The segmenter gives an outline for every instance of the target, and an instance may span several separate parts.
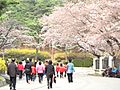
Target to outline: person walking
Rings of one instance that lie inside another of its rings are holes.
[[[19,75],[19,79],[22,79],[23,72],[24,68],[22,64],[22,62],[18,62],[20,63],[17,65]]]
[[[64,77],[66,77],[67,69],[67,62],[65,62],[64,67],[65,68]]]
[[[56,69],[57,77],[59,77],[59,71],[60,67],[58,62],[56,65]]]
[[[68,63],[67,66],[67,71],[68,81],[69,83],[73,82],[73,72],[75,71],[74,68],[74,64],[72,63],[72,59],[70,58]]]
[[[52,88],[52,82],[53,84],[52,78],[53,80],[53,74],[55,77],[55,70],[53,64],[52,66],[52,61],[50,60],[48,65],[45,67],[45,71],[47,78],[47,83],[48,89],[51,88]]]
[[[10,90],[12,90],[13,87],[13,90],[16,90],[16,79],[17,71],[17,67],[15,63],[15,59],[12,59],[12,62],[8,65],[7,72],[7,73],[10,77],[10,83],[9,87],[10,85]]]
[[[30,83],[30,82],[31,76],[30,78],[31,74],[31,64],[30,66],[29,61],[26,61],[25,70],[26,77],[26,81],[29,85]]]
[[[32,65],[35,63],[32,62],[32,58],[29,58],[29,64],[32,68]],[[30,74],[30,79],[32,82],[32,74]]]
[[[59,68],[60,74],[60,78],[63,78],[63,74],[65,71],[65,69],[62,63],[60,65],[60,70]]]
[[[36,75],[36,68],[34,63],[31,68],[31,71],[32,81],[35,81]]]
[[[39,64],[36,68],[38,74],[39,82],[40,84],[42,80],[43,82],[43,78],[44,68],[41,64],[41,62],[39,62]]]

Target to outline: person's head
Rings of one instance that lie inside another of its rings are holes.
[[[35,64],[32,64],[32,66],[35,66]]]
[[[22,64],[21,60],[19,63],[20,64]]]
[[[72,60],[70,57],[68,60],[71,64]]]
[[[29,63],[28,59],[26,62],[27,63]]]
[[[60,66],[62,67],[63,66],[61,62]]]
[[[41,65],[41,62],[39,62],[39,65]]]
[[[65,62],[65,65],[69,64],[67,63],[69,62]]]
[[[55,64],[58,66],[59,66],[59,63]]]
[[[29,61],[32,62],[32,59],[30,57]]]
[[[15,59],[12,59],[12,62],[15,62]]]
[[[49,62],[50,66],[52,63],[52,61],[50,59]]]
[[[45,60],[45,65],[48,65],[49,63],[49,61],[47,60]]]

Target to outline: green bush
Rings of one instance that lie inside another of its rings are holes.
[[[65,52],[58,52],[60,53],[55,53],[54,55],[54,59],[57,60],[65,60],[67,58],[65,57],[70,57],[74,59],[86,58],[87,57],[91,57],[93,56],[89,53],[85,52],[73,53],[75,52],[67,52],[67,56]]]
[[[75,67],[91,67],[93,64],[92,58],[87,57],[85,58],[84,58],[80,60],[75,60],[74,58],[73,62]]]
[[[28,58],[35,58],[36,54],[36,50],[30,49],[8,49],[4,51],[6,52],[5,56],[6,60],[8,58],[16,58],[18,60],[26,60]],[[46,59],[50,58],[50,54],[48,52],[38,51],[38,58],[43,61]]]
[[[92,55],[86,52],[72,53],[74,52],[69,53],[71,52],[67,52],[67,56],[73,59],[73,64],[74,62],[75,67],[88,67],[92,66],[93,61],[92,60]],[[61,62],[66,63],[66,59],[65,61],[66,57],[66,56],[65,52],[58,52],[60,53],[56,53],[55,52],[54,57],[57,62]]]

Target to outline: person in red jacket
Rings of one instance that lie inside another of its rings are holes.
[[[34,81],[36,77],[36,69],[35,64],[32,64],[31,71],[32,81]]]
[[[60,65],[60,71],[59,69],[60,73],[60,78],[63,78],[63,74],[65,71],[65,67],[64,69],[62,62]]]
[[[20,63],[17,65],[19,75],[19,79],[23,79],[22,78],[24,67],[22,64],[22,62],[18,62]]]
[[[64,65],[65,70],[64,77],[66,77],[67,67],[67,61]]]
[[[60,67],[58,62],[56,65],[56,69],[57,77],[59,77],[59,71]]]

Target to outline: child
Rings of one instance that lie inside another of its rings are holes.
[[[65,77],[66,77],[67,65],[67,61],[64,66],[65,70],[64,78]]]
[[[60,65],[60,78],[64,77],[63,76],[64,71],[65,73],[65,67],[64,69],[62,62]]]
[[[31,68],[32,72],[31,70],[32,81],[34,81],[36,77],[36,68],[34,64],[33,63]]]
[[[57,77],[59,77],[58,73],[59,75],[59,71],[60,67],[58,63],[57,62],[56,69]]]
[[[18,62],[20,63],[17,65],[19,75],[19,79],[22,79],[23,72],[24,68],[22,64],[22,62]]]

